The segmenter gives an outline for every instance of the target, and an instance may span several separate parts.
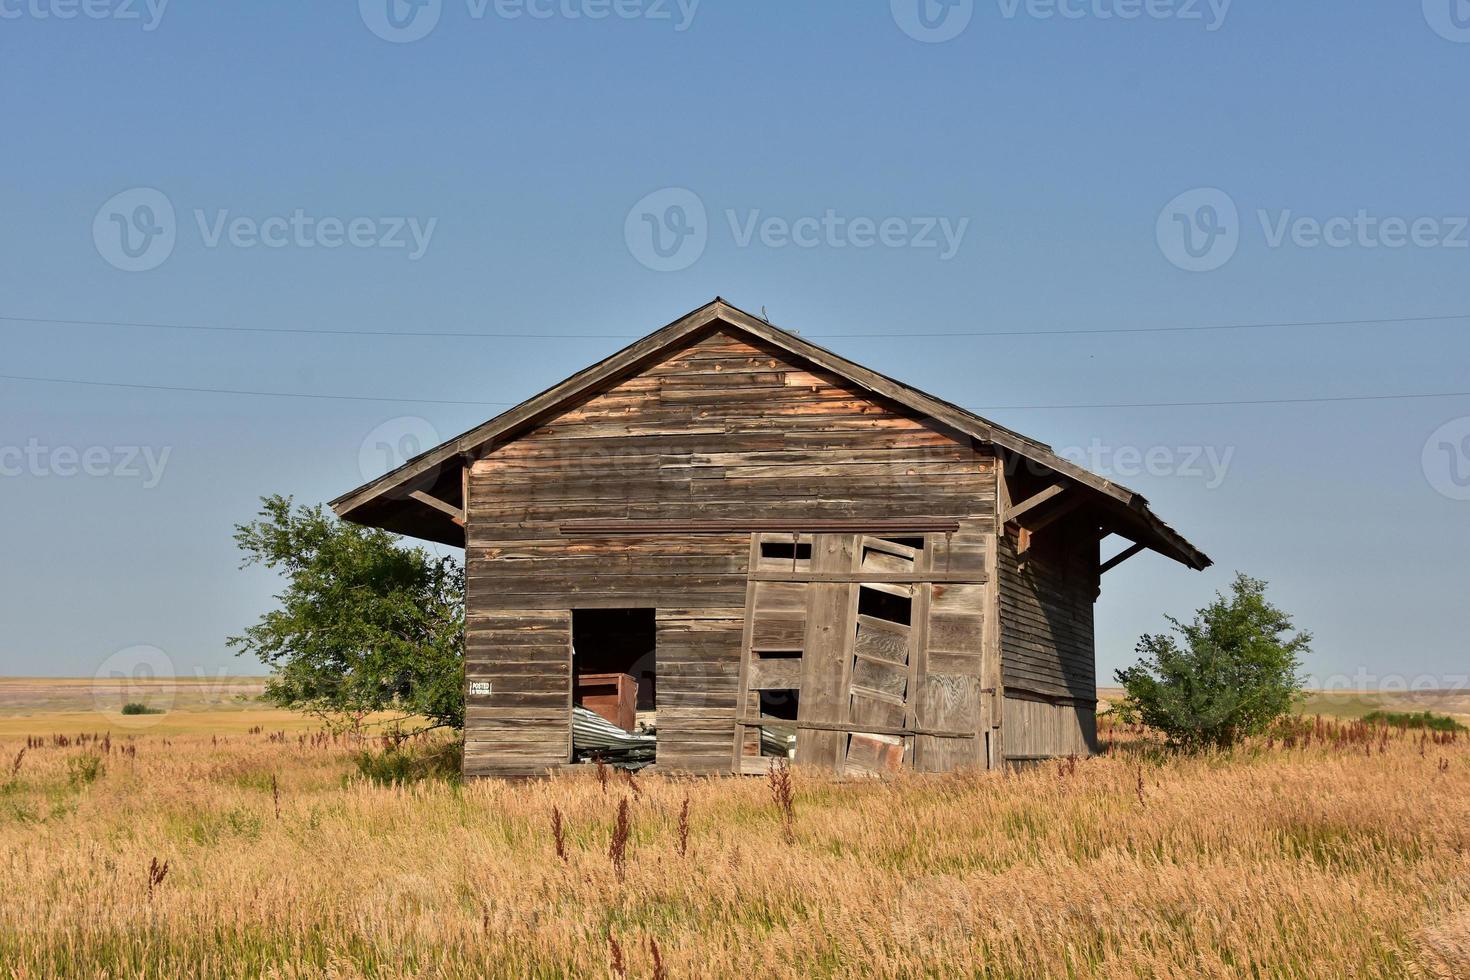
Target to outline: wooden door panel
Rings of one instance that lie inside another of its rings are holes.
[[[845,626],[849,619],[849,609],[855,617],[856,586],[842,584],[816,583],[810,586],[806,633],[803,651],[798,721],[841,724],[848,721],[847,701],[852,644]],[[839,731],[806,730],[800,733],[797,744],[797,761],[803,764],[836,767],[845,740]]]
[[[911,628],[859,614],[855,642],[855,653],[873,659],[886,660],[894,663],[907,664],[911,639]]]
[[[860,694],[882,700],[888,700],[900,706],[907,700],[908,668],[906,663],[894,663],[855,656],[850,691],[852,695]]]
[[[851,700],[850,719],[855,727],[869,725],[878,728],[892,729],[903,728],[905,720],[905,705],[901,703],[871,697],[855,691]]]
[[[796,762],[843,772],[876,774],[903,764],[943,770],[978,760],[980,699],[983,585],[934,572],[932,544],[942,536],[929,534],[923,545],[856,534],[753,535],[740,704],[747,719],[737,740],[737,767],[743,755],[759,754],[761,722],[782,723],[769,715],[757,717],[763,692],[797,691],[796,732]]]

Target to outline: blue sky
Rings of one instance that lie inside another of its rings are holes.
[[[716,295],[1105,468],[1219,563],[1205,575],[1149,554],[1108,573],[1098,609],[1103,676],[1131,660],[1135,638],[1223,588],[1236,568],[1267,579],[1280,602],[1317,634],[1308,668],[1365,683],[1453,682],[1468,668],[1462,623],[1470,541],[1470,398],[1194,404],[1470,391],[1470,5],[1091,0],[445,0],[389,25],[383,3],[0,0],[0,375],[240,391],[421,398],[461,404],[355,401],[0,381],[0,673],[89,675],[143,644],[183,673],[252,670],[222,643],[267,607],[274,581],[239,569],[230,533],[261,494],[324,501],[374,475],[378,443],[452,436]],[[669,261],[639,243],[645,212],[667,233],[688,226]],[[1119,329],[1370,321],[1334,326],[1118,334]],[[177,330],[123,323],[394,333],[394,336]],[[415,333],[514,333],[524,337],[413,337]]]

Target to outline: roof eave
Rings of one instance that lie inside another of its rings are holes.
[[[714,301],[693,311],[487,421],[407,461],[384,475],[332,500],[329,505],[339,517],[347,518],[350,513],[386,492],[409,485],[427,472],[431,472],[451,458],[462,455],[475,455],[486,443],[545,412],[554,409],[562,400],[628,368],[668,344],[719,319],[718,310],[727,306],[718,296]]]

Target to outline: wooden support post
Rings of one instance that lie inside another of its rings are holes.
[[[466,546],[468,546],[468,514],[470,506],[470,484],[473,460],[467,453],[461,457],[462,466],[461,471],[461,501],[460,505],[463,519],[463,525],[466,529]]]

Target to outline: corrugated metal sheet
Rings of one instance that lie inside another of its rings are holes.
[[[796,735],[795,729],[791,727],[772,725],[760,727],[762,755],[794,758],[794,750]]]
[[[574,755],[600,753],[605,759],[652,760],[656,751],[656,735],[628,732],[619,728],[592,711],[580,706],[574,706],[572,722]]]

